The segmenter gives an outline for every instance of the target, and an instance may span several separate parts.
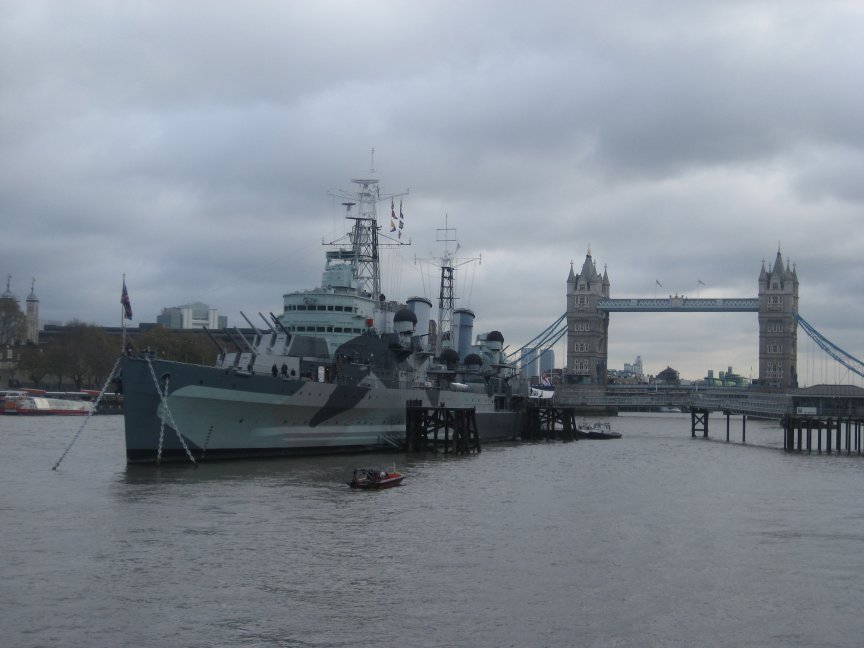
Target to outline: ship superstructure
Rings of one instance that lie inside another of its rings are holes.
[[[392,326],[392,319],[399,305],[386,299],[381,291],[379,230],[376,205],[380,200],[393,199],[392,195],[381,197],[378,178],[360,178],[351,181],[359,187],[356,193],[344,195],[350,199],[342,203],[346,210],[345,218],[351,223],[350,231],[343,237],[326,245],[332,249],[325,252],[326,263],[319,288],[290,292],[283,295],[284,309],[279,319],[287,333],[319,337],[325,339],[331,355],[343,343],[373,327],[383,331]],[[385,243],[389,245],[407,245],[400,241]]]

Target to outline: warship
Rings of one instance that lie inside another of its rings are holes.
[[[284,294],[282,314],[259,315],[266,325],[260,330],[243,314],[251,329],[224,331],[238,350],[229,352],[212,336],[219,349],[215,365],[208,366],[165,360],[148,353],[128,353],[121,359],[120,370],[124,400],[126,454],[128,463],[329,454],[390,450],[401,447],[405,437],[407,405],[473,407],[480,441],[510,440],[518,436],[522,404],[529,389],[505,354],[503,335],[498,331],[479,334],[472,344],[474,314],[468,309],[453,309],[455,253],[445,248],[441,268],[438,321],[431,320],[432,300],[415,296],[402,303],[387,300],[381,291],[380,247],[403,244],[389,237],[382,242],[376,204],[390,197],[392,218],[396,219],[392,195],[382,197],[377,178],[352,179],[357,188],[344,204],[350,229],[346,236],[329,244],[320,288]]]

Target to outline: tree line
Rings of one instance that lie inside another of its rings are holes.
[[[26,321],[16,301],[12,299],[2,299],[0,305],[0,342],[13,358],[8,387],[34,387],[61,391],[73,386],[75,390],[88,389],[102,389],[122,351],[121,335],[109,334],[103,327],[74,320],[68,323],[37,344],[24,341]],[[213,344],[201,331],[169,329],[161,326],[156,326],[143,332],[127,331],[127,342],[134,351],[149,351],[161,358],[200,364],[212,364],[217,351]]]

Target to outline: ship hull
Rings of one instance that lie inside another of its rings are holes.
[[[248,375],[227,369],[156,360],[124,358],[122,364],[127,462],[132,463],[153,463],[161,446],[162,461],[189,460],[179,435],[193,456],[207,460],[351,453],[394,449],[404,438],[407,401],[419,401],[425,406],[474,407],[480,442],[515,439],[519,434],[520,412],[512,410],[496,410],[492,398],[482,393],[445,391],[433,388],[398,388],[349,386],[295,379],[285,380],[267,375]],[[156,387],[157,381],[161,390],[168,388],[167,409],[162,403]]]

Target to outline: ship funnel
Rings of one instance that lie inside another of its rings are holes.
[[[453,346],[458,352],[460,358],[464,358],[468,355],[471,345],[473,333],[473,323],[475,318],[475,314],[472,310],[465,308],[461,308],[454,311],[453,328],[455,332],[455,338],[453,341]]]

